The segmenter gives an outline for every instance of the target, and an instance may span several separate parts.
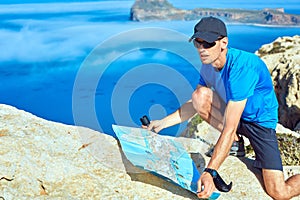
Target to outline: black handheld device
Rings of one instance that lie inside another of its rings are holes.
[[[145,115],[141,118],[140,119],[140,120],[142,124],[142,125],[147,126],[151,123],[150,122],[149,118]]]

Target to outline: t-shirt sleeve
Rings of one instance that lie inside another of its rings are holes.
[[[240,68],[234,69],[231,70],[229,78],[228,85],[229,100],[238,101],[243,100],[253,95],[256,84],[258,83],[259,77],[258,73],[251,67],[249,67],[245,66]]]
[[[202,76],[200,75],[198,84],[202,86],[206,86],[205,87],[207,86]]]

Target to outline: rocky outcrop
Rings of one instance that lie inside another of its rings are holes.
[[[273,42],[269,44],[264,45],[255,53],[262,58],[267,65],[271,73],[276,93],[279,103],[279,122],[284,126],[296,131],[300,131],[300,36],[296,36],[292,37],[281,37],[277,39]]]
[[[21,199],[115,199],[187,199],[194,196],[171,184],[143,171],[127,170],[130,166],[127,161],[123,158],[116,139],[110,136],[82,127],[69,126],[44,120],[25,112],[9,106],[0,104],[0,199],[8,200]]]
[[[271,25],[300,25],[300,15],[292,15],[284,13],[284,9],[270,9],[256,10],[234,9],[216,9],[198,8],[191,10],[178,9],[173,6],[166,0],[136,0],[130,11],[131,15],[131,20],[136,21],[163,20],[198,20],[203,17],[208,16],[213,16],[220,17],[229,22],[249,23]]]
[[[186,19],[184,17],[186,12],[185,10],[181,10],[176,8],[166,0],[137,0],[132,7],[130,12],[130,16],[131,20],[136,21],[160,20],[172,19],[173,20],[182,20]]]
[[[158,177],[132,166],[123,155],[116,139],[112,137],[87,128],[71,126],[47,121],[7,105],[0,105],[0,192],[0,199],[8,200],[17,199],[138,199],[160,199],[164,200],[175,199],[198,199],[195,195]],[[228,193],[223,193],[219,199],[270,199],[263,190],[256,176],[260,177],[260,173],[251,168],[251,159],[239,159],[235,157],[229,157],[221,167],[220,172],[226,181],[233,181],[233,189]],[[182,143],[193,156],[202,152],[207,145],[198,140],[186,138],[177,138],[177,141]],[[299,167],[288,166],[284,168],[286,178],[295,173],[300,173]],[[204,164],[208,162],[208,158],[204,157]]]

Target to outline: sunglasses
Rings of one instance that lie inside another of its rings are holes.
[[[207,49],[211,48],[216,45],[216,42],[215,41],[210,43],[210,42],[205,41],[201,41],[201,42],[196,40],[195,38],[193,41],[193,43],[196,48],[200,48],[201,46],[205,49]],[[216,40],[221,40],[222,38],[223,37],[219,38]]]

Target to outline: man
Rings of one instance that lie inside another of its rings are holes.
[[[164,128],[180,123],[190,118],[197,113],[206,121],[221,132],[218,140],[211,155],[211,159],[201,176],[198,182],[198,198],[208,198],[215,189],[212,173],[218,169],[233,148],[232,144],[237,143],[240,139],[239,134],[248,138],[256,154],[256,159],[254,163],[254,167],[260,168],[262,172],[265,190],[273,199],[289,199],[300,194],[300,175],[291,176],[288,180],[284,180],[282,164],[275,131],[278,115],[277,111],[278,105],[269,72],[263,61],[255,55],[247,52],[227,47],[228,43],[226,26],[220,19],[212,17],[204,17],[194,26],[194,33],[191,38],[199,54],[202,64],[199,83],[190,100],[180,107],[177,111],[162,119],[152,121],[147,129],[158,132]]]

